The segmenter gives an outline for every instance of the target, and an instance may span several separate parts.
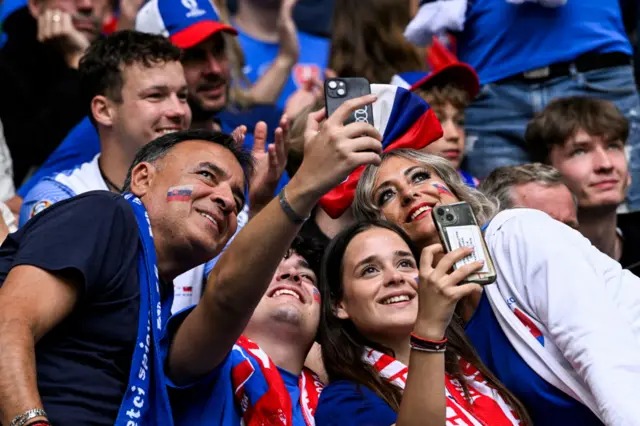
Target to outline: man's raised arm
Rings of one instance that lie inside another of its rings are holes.
[[[295,223],[292,216],[307,217],[322,196],[345,179],[353,170],[362,165],[379,163],[382,150],[381,136],[374,127],[366,123],[354,123],[344,126],[344,122],[352,112],[376,100],[375,96],[370,95],[345,102],[324,124],[313,138],[309,138],[301,167],[284,190],[285,200],[275,198],[240,231],[209,275],[207,288],[200,302],[175,332],[169,353],[168,370],[171,379],[178,384],[188,382],[204,375],[213,370],[227,355],[246,326],[278,266],[300,228],[302,223]],[[319,121],[324,118],[324,110],[310,116],[307,127],[310,133],[319,129]]]

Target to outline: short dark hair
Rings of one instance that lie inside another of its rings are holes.
[[[244,173],[246,187],[248,187],[254,168],[254,162],[251,153],[245,148],[237,143],[233,137],[224,133],[198,129],[192,130],[185,130],[167,134],[159,137],[142,147],[137,153],[127,173],[122,190],[126,192],[130,190],[132,174],[134,167],[143,162],[154,163],[163,158],[177,145],[183,142],[190,141],[205,141],[217,144],[225,148],[231,152],[239,163]]]
[[[525,141],[532,160],[536,162],[549,163],[549,157],[552,146],[563,146],[569,138],[573,137],[580,129],[592,136],[598,136],[610,141],[621,141],[625,144],[629,134],[629,122],[612,102],[586,96],[573,96],[553,100],[529,122],[525,134]]]
[[[91,112],[91,101],[95,96],[103,95],[116,102],[122,102],[122,89],[124,82],[122,74],[124,67],[139,64],[149,68],[157,64],[180,61],[182,52],[165,37],[160,35],[155,35],[129,30],[122,30],[97,40],[89,47],[79,64],[80,84],[83,95],[87,97],[87,103],[89,111],[89,117],[94,125],[96,124]]]
[[[316,238],[301,231],[295,238],[288,251],[287,256],[294,252],[303,258],[304,258],[309,265],[310,269],[314,272],[319,280],[323,255],[324,255],[325,246]]]

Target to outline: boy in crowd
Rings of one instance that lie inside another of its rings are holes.
[[[562,175],[567,185],[578,199],[578,230],[601,251],[620,262],[622,266],[640,276],[640,254],[632,243],[640,237],[639,213],[617,214],[618,207],[624,202],[631,179],[628,168],[625,146],[629,133],[629,122],[615,105],[608,101],[582,96],[555,99],[529,123],[524,137],[533,160],[553,165]]]
[[[449,160],[458,171],[464,182],[470,186],[475,187],[480,183],[477,179],[467,172],[461,169],[461,165],[464,158],[466,141],[464,125],[465,109],[473,100],[479,92],[479,82],[477,74],[469,65],[459,62],[436,41],[434,45],[429,51],[429,61],[434,71],[427,74],[423,73],[405,73],[395,77],[392,83],[405,87],[419,95],[431,106],[442,126],[443,132],[443,137],[425,147],[422,151],[439,155]]]

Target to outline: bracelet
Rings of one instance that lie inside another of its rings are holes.
[[[285,187],[280,192],[278,197],[281,206],[284,212],[287,216],[294,224],[298,225],[302,224],[310,218],[310,214],[305,217],[301,216],[297,213],[295,211],[289,203],[286,198],[285,193]]]
[[[410,345],[411,349],[424,352],[435,353],[444,353],[446,350],[447,338],[437,341],[435,341],[423,338],[411,332],[410,341]]]
[[[36,417],[42,416],[46,417],[47,416],[46,412],[42,409],[31,409],[15,417],[11,422],[9,426],[23,426],[30,420]]]

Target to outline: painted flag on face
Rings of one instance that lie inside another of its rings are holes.
[[[444,185],[440,183],[436,182],[433,182],[432,185],[434,187],[437,189],[439,194],[452,195],[451,191]]]
[[[167,195],[167,201],[187,201],[191,199],[193,190],[193,186],[189,185],[184,185],[182,186],[177,186],[169,188]]]

